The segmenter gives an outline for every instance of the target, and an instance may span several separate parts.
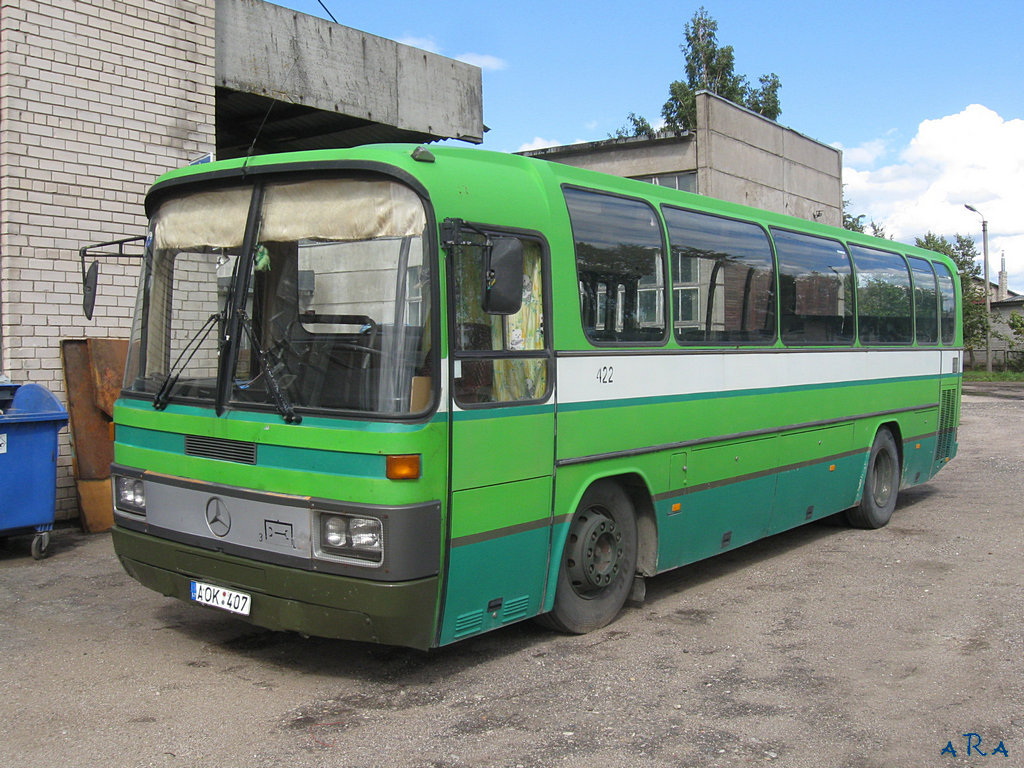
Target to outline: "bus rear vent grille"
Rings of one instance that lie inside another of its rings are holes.
[[[218,438],[207,437],[192,435],[185,435],[185,455],[255,465],[257,452],[255,443]]]
[[[956,429],[956,389],[946,389],[941,392],[936,459],[941,460],[950,457]]]

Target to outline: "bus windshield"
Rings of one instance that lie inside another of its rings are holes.
[[[409,188],[391,180],[371,178],[323,178],[311,180],[188,192],[163,201],[152,215],[144,279],[138,297],[125,382],[126,392],[153,397],[156,408],[175,401],[210,404],[226,392],[228,408],[314,409],[402,416],[428,407],[432,367],[429,330],[431,273],[422,248],[426,217],[421,199]]]

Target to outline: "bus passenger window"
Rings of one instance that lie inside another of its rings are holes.
[[[663,240],[660,225],[653,209],[645,202],[567,187],[564,192],[572,226],[580,294],[583,329],[588,339],[596,343],[635,342],[661,342],[665,336]]]
[[[773,228],[771,232],[776,246],[780,277],[780,320],[782,340],[786,345],[852,345],[854,338],[853,276],[849,257],[845,248],[839,241],[806,235]]]
[[[860,340],[862,344],[909,344],[913,342],[912,302],[910,276],[905,260],[899,254],[853,245],[851,249],[857,273],[857,303]]]
[[[483,309],[483,238],[473,233],[462,233],[464,242],[454,249],[452,282],[455,301],[454,326],[450,344],[455,357],[454,394],[460,405],[542,400],[548,393],[548,359],[543,310],[544,291],[542,250],[539,241],[523,239],[523,302],[518,313],[511,315],[488,314]]]
[[[775,339],[774,270],[771,250],[766,233],[756,224],[665,206],[663,212],[668,228],[671,256],[675,337],[679,344],[693,346],[716,344],[769,344]]]
[[[955,341],[955,333],[957,317],[956,294],[952,275],[945,265],[936,263],[935,268],[941,302],[940,309],[941,341],[943,345],[952,345]]]
[[[908,257],[908,262],[911,267],[914,285],[914,295],[916,340],[918,344],[938,344],[938,294],[936,277],[930,262],[924,259],[912,257]]]

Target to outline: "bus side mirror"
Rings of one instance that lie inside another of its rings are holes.
[[[518,313],[522,305],[523,285],[523,249],[521,239],[514,237],[499,237],[492,238],[491,246],[486,251],[486,260],[484,274],[483,308],[486,313],[496,315],[510,315]]]
[[[96,297],[98,278],[98,270],[99,266],[98,261],[93,261],[83,277],[83,308],[85,316],[88,320],[92,319]]]

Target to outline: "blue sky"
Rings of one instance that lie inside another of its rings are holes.
[[[974,204],[989,220],[993,275],[1005,250],[1011,286],[1024,293],[1024,4],[1007,0],[978,0],[974,2],[871,0],[840,4],[794,0],[707,0],[702,4],[718,23],[718,42],[735,48],[736,72],[755,82],[760,75],[775,72],[782,81],[780,123],[844,151],[844,180],[851,211],[883,224],[887,233],[907,242],[924,232],[980,234],[980,219],[962,208],[964,201]],[[364,3],[323,0],[341,24],[480,65],[483,69],[485,148],[500,151],[602,139],[623,126],[630,111],[657,122],[672,79],[684,79],[683,28],[702,2],[567,2],[527,0],[505,3],[386,0]],[[316,0],[278,0],[278,4],[327,19],[327,15]]]

